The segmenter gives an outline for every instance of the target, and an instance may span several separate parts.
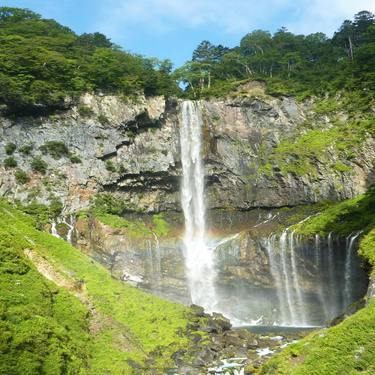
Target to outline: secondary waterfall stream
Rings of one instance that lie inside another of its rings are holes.
[[[202,306],[209,312],[213,312],[216,304],[216,295],[214,282],[216,276],[214,264],[213,250],[207,244],[205,224],[204,181],[204,172],[201,154],[202,120],[201,114],[198,107],[199,103],[185,100],[182,104],[182,118],[180,132],[181,153],[182,169],[183,173],[181,191],[181,200],[185,221],[185,233],[183,239],[183,249],[191,299],[193,303]]]

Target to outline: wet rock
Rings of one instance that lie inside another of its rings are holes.
[[[199,318],[199,317],[203,317],[208,315],[204,312],[204,308],[200,306],[193,304],[189,307],[191,308],[191,313],[195,316]]]

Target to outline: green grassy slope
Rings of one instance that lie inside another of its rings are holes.
[[[0,201],[0,283],[1,287],[0,302],[0,373],[15,374],[33,374],[39,372],[50,374],[64,373],[127,374],[144,369],[160,369],[170,366],[170,355],[188,344],[188,340],[183,333],[186,329],[188,309],[180,305],[171,303],[145,293],[111,278],[105,269],[68,244],[48,234],[35,229],[33,219],[14,209],[6,203]],[[73,286],[71,293],[44,278],[35,268],[25,255],[25,249],[30,249],[41,259],[49,264],[63,278],[70,280]]]

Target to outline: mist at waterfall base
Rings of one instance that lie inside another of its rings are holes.
[[[253,324],[308,327],[325,325],[345,312],[352,303],[360,299],[366,293],[367,283],[366,274],[362,268],[360,259],[356,254],[358,242],[358,234],[354,233],[345,240],[330,236],[326,238],[317,237],[314,242],[309,241],[286,231],[280,236],[271,235],[267,238],[261,238],[256,241],[257,252],[264,252],[268,259],[269,275],[272,281],[272,285],[261,285],[245,281],[239,277],[232,277],[231,282],[222,283],[220,279],[225,275],[217,272],[218,277],[215,281],[216,294],[218,299],[216,306],[217,310],[230,317],[235,325],[249,325]],[[237,244],[231,241],[217,248],[214,254],[216,267],[220,269],[235,266],[240,257],[240,251]]]
[[[271,286],[254,285],[236,276],[224,282],[225,275],[219,272],[231,262],[236,266],[240,253],[232,238],[210,242],[207,237],[204,198],[204,169],[201,155],[203,123],[198,102],[183,101],[181,111],[180,138],[182,168],[183,172],[181,187],[181,200],[185,221],[185,232],[182,247],[185,263],[186,275],[192,303],[203,306],[207,312],[219,312],[230,318],[234,325],[250,325],[255,324],[289,326],[319,326],[327,323],[344,312],[349,305],[363,296],[366,285],[366,278],[355,253],[356,241],[360,233],[356,233],[348,237],[344,245],[330,235],[327,239],[316,237],[314,243],[304,241],[301,237],[295,236],[293,232],[286,231],[280,236],[272,235],[265,239],[258,241],[259,250],[267,254],[270,275],[273,282]]]

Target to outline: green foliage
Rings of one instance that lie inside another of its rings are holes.
[[[273,95],[290,94],[302,99],[313,96],[322,96],[329,92],[333,98],[338,91],[346,90],[362,97],[363,104],[369,109],[374,98],[373,90],[375,81],[374,67],[375,61],[375,19],[372,13],[363,11],[356,14],[353,21],[346,20],[331,40],[321,32],[308,35],[296,35],[283,28],[273,34],[263,30],[254,30],[243,37],[238,46],[230,49],[220,45],[216,46],[207,41],[201,42],[193,53],[192,59],[175,71],[175,78],[186,86],[185,95],[190,97],[225,96],[233,90],[232,84],[238,84],[244,80],[261,80],[267,82],[267,92]],[[335,111],[334,99],[330,99],[318,111]],[[359,111],[353,104],[353,109]]]
[[[113,161],[109,160],[107,161],[106,162],[106,169],[111,172],[117,172],[117,170],[116,166]]]
[[[45,174],[47,170],[48,166],[46,162],[40,157],[35,157],[31,162],[31,166],[33,170],[42,173],[40,174]]]
[[[56,218],[61,214],[63,209],[63,205],[61,201],[57,198],[53,197],[50,202],[49,210],[50,214],[51,217]]]
[[[12,155],[15,151],[17,147],[14,143],[7,143],[5,147],[5,151],[7,155]]]
[[[371,374],[375,372],[375,300],[373,299],[368,306],[346,319],[338,325],[327,330],[320,330],[311,334],[297,343],[293,344],[271,359],[256,373],[259,374],[284,374],[293,375],[316,374],[353,374],[358,373]]]
[[[24,145],[19,148],[19,152],[25,155],[30,155],[32,150],[33,150],[33,145],[29,144],[30,145]]]
[[[83,117],[88,117],[92,116],[94,112],[92,110],[90,107],[82,105],[81,104],[78,108],[78,110],[79,114]]]
[[[14,211],[2,203],[0,234],[0,286],[1,290],[0,305],[0,373],[9,374],[24,374],[43,373],[47,374],[68,373],[78,373],[85,374],[90,356],[90,346],[87,308],[80,303],[78,299],[41,276],[24,254],[24,249],[31,249],[33,245],[22,230],[23,225],[30,226],[28,218],[14,216]]]
[[[126,202],[123,201],[117,198],[110,194],[104,193],[100,193],[102,194],[98,194],[94,197],[93,204],[93,209],[100,212],[115,215],[122,215],[126,210],[126,206],[127,208]]]
[[[19,210],[29,215],[35,219],[36,226],[40,228],[44,225],[48,223],[53,217],[50,211],[48,206],[43,204],[38,203],[34,201],[27,205],[24,205],[18,204],[17,207]]]
[[[107,125],[109,122],[108,118],[105,115],[101,114],[98,117],[98,122],[99,120],[100,124],[105,125]]]
[[[373,188],[366,193],[355,198],[334,204],[334,205],[325,209],[318,215],[311,218],[296,228],[298,233],[309,235],[319,234],[325,236],[332,232],[344,236],[346,236],[358,230],[363,230],[365,233],[371,230],[371,228],[375,227],[375,189]]]
[[[4,7],[0,7],[0,43],[2,47],[0,63],[0,103],[6,104],[9,112],[29,114],[46,113],[56,109],[66,108],[66,97],[76,98],[85,91],[111,92],[126,95],[133,95],[143,92],[147,95],[172,94],[178,92],[178,87],[171,77],[170,72],[171,66],[167,60],[148,59],[121,50],[102,34],[97,33],[77,35],[71,30],[52,20],[44,19],[39,15],[28,10]]]
[[[59,141],[48,141],[43,145],[39,148],[42,152],[43,154],[47,154],[51,155],[54,159],[58,160],[62,157],[67,157],[69,156],[69,152],[68,148],[63,142]]]
[[[5,159],[4,160],[4,167],[7,169],[18,167],[16,166],[18,165],[16,159],[13,157],[9,157]]]
[[[17,169],[14,174],[14,175],[16,179],[17,183],[22,185],[28,183],[30,179],[26,172],[20,169]]]
[[[113,228],[125,229],[131,237],[136,238],[143,238],[152,236],[152,231],[140,220],[128,220],[119,216],[110,214],[106,214],[98,211],[94,211],[93,214],[100,222]]]
[[[160,237],[168,235],[170,231],[170,227],[167,221],[164,219],[162,214],[156,214],[155,216],[154,214],[152,220],[154,225],[152,231],[159,237]]]
[[[0,272],[1,294],[1,301],[5,303],[5,309],[1,307],[0,339],[0,372],[16,374],[35,373],[76,373],[83,374],[88,373],[105,374],[161,373],[172,364],[171,356],[175,351],[186,348],[189,342],[185,332],[187,324],[188,309],[183,306],[165,301],[112,278],[104,268],[65,242],[48,234],[34,230],[32,220],[1,201],[0,206],[0,245],[6,240],[5,249],[16,249],[17,255],[0,251],[0,266],[4,272]],[[90,302],[91,312],[76,298],[41,277],[24,257],[23,252],[27,248],[36,252],[58,272],[84,284],[84,292]],[[139,370],[133,370],[128,361],[139,366]],[[91,322],[92,331],[87,330]]]
[[[77,155],[71,154],[70,154],[69,158],[72,163],[75,164],[82,163],[82,161]]]
[[[275,167],[284,174],[291,173],[301,176],[316,173],[316,160],[326,160],[326,164],[331,166],[332,170],[341,173],[347,173],[351,171],[351,167],[341,161],[350,161],[355,155],[355,151],[360,148],[363,142],[369,134],[373,134],[375,130],[372,120],[368,119],[361,119],[363,120],[349,121],[345,123],[339,122],[334,123],[330,128],[322,130],[311,129],[292,138],[284,139],[272,149],[270,154],[264,157],[263,164],[259,169],[259,173],[266,173],[271,176]],[[331,164],[332,155],[333,151],[340,161]]]
[[[371,272],[372,278],[375,278],[375,224],[373,229],[365,236],[363,238],[360,243],[359,252],[359,253],[363,258],[367,260],[371,267],[372,273]]]

